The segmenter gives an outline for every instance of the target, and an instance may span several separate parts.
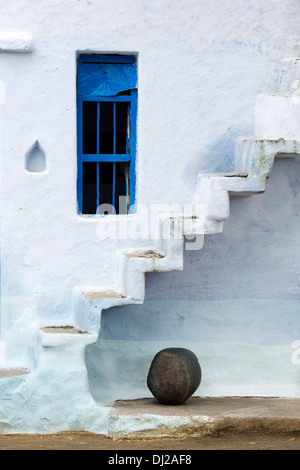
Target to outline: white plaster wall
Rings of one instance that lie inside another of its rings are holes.
[[[6,95],[1,111],[1,191],[2,205],[1,270],[2,334],[12,332],[9,354],[26,362],[22,340],[36,324],[67,324],[72,321],[71,293],[74,286],[88,284],[109,286],[114,283],[114,266],[116,250],[121,245],[115,240],[98,241],[96,231],[99,220],[77,216],[76,208],[76,51],[137,53],[139,97],[138,124],[138,203],[190,203],[194,197],[197,173],[226,172],[235,168],[233,143],[236,136],[251,134],[254,126],[254,108],[257,95],[271,90],[276,80],[269,82],[275,67],[279,67],[283,58],[295,55],[299,44],[297,15],[300,6],[296,0],[262,2],[255,0],[245,3],[238,1],[182,1],[102,0],[54,0],[20,0],[0,5],[0,31],[29,31],[33,36],[32,53],[4,52],[0,55],[0,80],[5,83]],[[25,155],[37,139],[46,154],[47,170],[39,175],[25,172]]]
[[[298,96],[286,96],[262,95],[257,98],[256,108],[255,135],[262,139],[268,139],[281,138],[289,140],[299,140],[300,136],[299,121],[300,123],[300,111],[299,106],[300,102]]]

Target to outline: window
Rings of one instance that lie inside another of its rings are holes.
[[[137,88],[137,71],[136,60],[135,56],[119,55],[83,55],[78,56],[77,73],[77,91],[78,173],[77,180],[78,212],[82,214],[125,214],[135,212],[136,175],[135,171],[136,151]]]

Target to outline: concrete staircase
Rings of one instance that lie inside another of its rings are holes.
[[[103,286],[95,287],[75,287],[74,292],[74,309],[75,313],[74,326],[83,331],[99,334],[101,322],[101,310],[115,306],[138,303],[143,303],[145,294],[145,273],[183,270],[183,260],[184,237],[201,236],[222,232],[224,223],[230,214],[230,196],[248,196],[264,192],[273,166],[275,156],[282,156],[286,154],[300,154],[300,142],[282,140],[260,140],[253,138],[239,138],[236,143],[236,157],[237,165],[235,173],[220,175],[198,175],[197,188],[194,202],[195,212],[188,217],[176,216],[159,220],[160,228],[160,238],[153,242],[153,249],[141,248],[135,251],[119,251],[115,271],[115,284],[112,288]]]

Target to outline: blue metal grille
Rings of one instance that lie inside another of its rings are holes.
[[[78,59],[77,81],[78,173],[77,182],[78,212],[85,214],[108,213],[131,213],[135,211],[136,175],[135,169],[136,155],[137,81],[136,58],[132,56],[81,55]]]

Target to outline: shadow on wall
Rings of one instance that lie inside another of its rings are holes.
[[[96,385],[99,366],[103,358],[104,344],[119,345],[117,349],[123,349],[123,359],[133,344],[142,344],[152,353],[143,361],[143,353],[139,350],[139,357],[132,355],[130,369],[144,367],[144,374],[147,373],[149,362],[156,351],[154,346],[184,345],[218,344],[220,349],[226,344],[242,345],[252,348],[289,347],[295,339],[300,339],[300,324],[299,320],[300,300],[300,156],[276,160],[265,194],[231,199],[231,213],[222,233],[206,237],[203,249],[199,251],[186,251],[184,255],[184,270],[180,272],[146,274],[146,297],[143,305],[131,305],[112,308],[102,313],[102,326],[99,342],[87,348],[86,357],[89,373],[93,375]],[[214,368],[214,350],[206,356],[206,368]],[[130,371],[123,367],[124,381],[130,377]],[[216,367],[215,372],[219,385],[222,378]],[[111,371],[116,361],[106,365]],[[254,371],[250,371],[249,382]],[[261,372],[265,369],[262,363]]]
[[[239,129],[236,133],[229,130],[228,132],[221,137],[218,141],[211,144],[207,147],[203,153],[205,156],[204,162],[201,165],[201,156],[199,156],[197,166],[197,172],[204,174],[207,173],[211,174],[216,173],[226,174],[234,171],[235,161],[235,141],[237,136],[244,135]]]

